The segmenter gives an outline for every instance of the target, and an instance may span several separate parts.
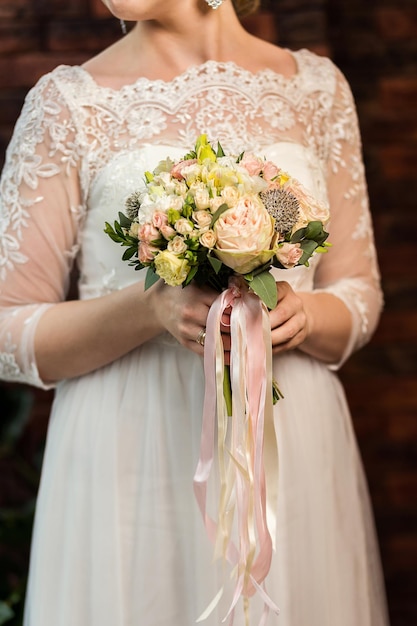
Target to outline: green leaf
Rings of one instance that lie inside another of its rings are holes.
[[[225,155],[225,153],[219,141],[218,143],[217,152],[216,154],[217,158],[226,156]]]
[[[213,215],[212,220],[210,226],[212,229],[215,223],[222,213],[229,209],[228,205],[224,203],[216,210],[216,211]]]
[[[114,230],[110,224],[106,222],[104,232],[109,235],[111,239],[117,243],[120,243],[120,237]]]
[[[120,225],[124,228],[129,229],[133,221],[121,212],[118,213]]]
[[[316,249],[318,245],[315,241],[311,240],[305,240],[301,242],[300,246],[303,251],[303,254],[299,261],[299,265],[305,265],[308,261],[309,259]]]
[[[15,614],[14,613],[10,606],[4,602],[0,602],[0,625],[4,624],[8,621],[13,618]]]
[[[122,257],[122,260],[126,261],[131,259],[137,252],[137,246],[133,246],[126,249]]]
[[[187,286],[192,280],[196,274],[199,268],[198,269],[198,265],[196,265],[192,267],[183,285],[183,286]]]
[[[220,272],[222,265],[222,263],[218,258],[211,255],[208,255],[208,259],[216,274],[217,274]]]
[[[155,272],[151,266],[149,266],[146,274],[145,281],[145,288],[144,286],[145,291],[155,284],[160,278],[158,274]]]
[[[314,240],[320,245],[327,239],[328,233],[324,230],[322,222],[318,221],[313,221],[308,224],[306,228],[305,237],[307,239]]]
[[[249,283],[250,288],[256,293],[270,310],[274,309],[277,304],[277,289],[275,279],[269,271],[267,271],[253,277],[253,278]]]
[[[300,228],[293,234],[290,240],[291,243],[298,243],[302,240],[303,240],[305,236],[306,228]]]

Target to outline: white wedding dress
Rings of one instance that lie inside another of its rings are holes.
[[[253,74],[231,63],[210,62],[189,69],[171,82],[140,80],[117,91],[98,85],[82,67],[59,67],[41,80],[28,96],[9,148],[1,185],[0,290],[0,374],[3,379],[46,387],[38,376],[33,344],[37,322],[47,308],[66,298],[72,262],[78,264],[80,298],[98,298],[144,277],[121,260],[122,250],[103,233],[104,222],[116,220],[127,196],[141,185],[143,173],[165,157],[179,158],[193,146],[198,135],[204,131],[215,145],[218,139],[227,153],[238,153],[246,149],[268,157],[331,205],[330,254],[317,256],[309,268],[276,271],[278,280],[288,280],[296,291],[326,290],[344,301],[352,315],[352,333],[342,361],[328,366],[296,350],[274,359],[274,374],[286,398],[274,407],[279,459],[276,551],[267,580],[267,591],[280,608],[280,617],[270,614],[267,624],[285,626],[384,626],[387,622],[384,592],[367,491],[348,408],[335,371],[350,354],[368,340],[376,326],[381,306],[381,294],[369,215],[355,108],[346,81],[330,61],[303,50],[293,54],[299,70],[291,79],[266,70]],[[33,538],[25,626],[192,626],[230,574],[228,567],[212,560],[213,551],[194,498],[192,481],[199,453],[204,377],[202,360],[166,333],[109,365],[80,378],[58,382],[49,428]],[[232,598],[227,592],[205,624],[220,625]],[[256,596],[250,603],[251,626],[257,626],[264,605]],[[239,603],[234,625],[244,625],[243,609]]]

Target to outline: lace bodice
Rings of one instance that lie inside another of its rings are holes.
[[[33,346],[37,322],[47,307],[66,298],[71,267],[75,259],[80,269],[80,296],[84,298],[105,294],[141,277],[121,260],[120,250],[103,233],[104,221],[112,221],[123,208],[125,198],[141,184],[143,172],[167,156],[180,157],[194,145],[196,137],[204,131],[212,142],[220,141],[226,152],[240,153],[244,148],[265,155],[303,182],[312,193],[331,203],[330,239],[333,245],[331,253],[314,261],[311,267],[284,271],[282,277],[299,290],[325,289],[342,298],[353,315],[352,335],[344,357],[368,340],[376,325],[382,301],[367,198],[355,108],[346,80],[330,61],[304,50],[293,54],[299,70],[289,79],[266,69],[254,74],[232,63],[209,62],[190,69],[170,82],[141,78],[117,91],[101,86],[81,67],[61,66],[41,79],[28,95],[8,150],[1,182],[0,245],[0,374],[1,378],[44,386],[38,375]]]

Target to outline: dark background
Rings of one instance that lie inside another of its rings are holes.
[[[346,387],[371,492],[385,573],[392,626],[412,626],[417,623],[417,473],[416,468],[417,428],[417,190],[417,2],[413,0],[271,0],[264,2],[261,14],[247,20],[246,25],[252,32],[293,49],[304,47],[332,57],[348,78],[356,99],[362,133],[370,196],[386,303],[380,326],[370,344],[343,367],[341,377]],[[41,75],[61,63],[80,63],[121,36],[119,25],[98,0],[0,0],[0,166],[25,94]],[[13,626],[20,624],[32,520],[44,440],[52,394],[22,386],[0,383],[0,622]]]

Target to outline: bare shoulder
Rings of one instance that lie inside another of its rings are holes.
[[[87,61],[81,66],[92,76],[96,83],[106,87],[118,88],[124,85],[134,79],[127,70],[128,64],[125,62],[126,56],[124,40],[120,40],[115,43]]]
[[[241,55],[238,64],[243,65],[249,70],[255,72],[268,68],[277,73],[289,78],[297,72],[297,66],[293,54],[288,50],[254,36],[248,35],[247,47],[245,45],[246,55]]]

